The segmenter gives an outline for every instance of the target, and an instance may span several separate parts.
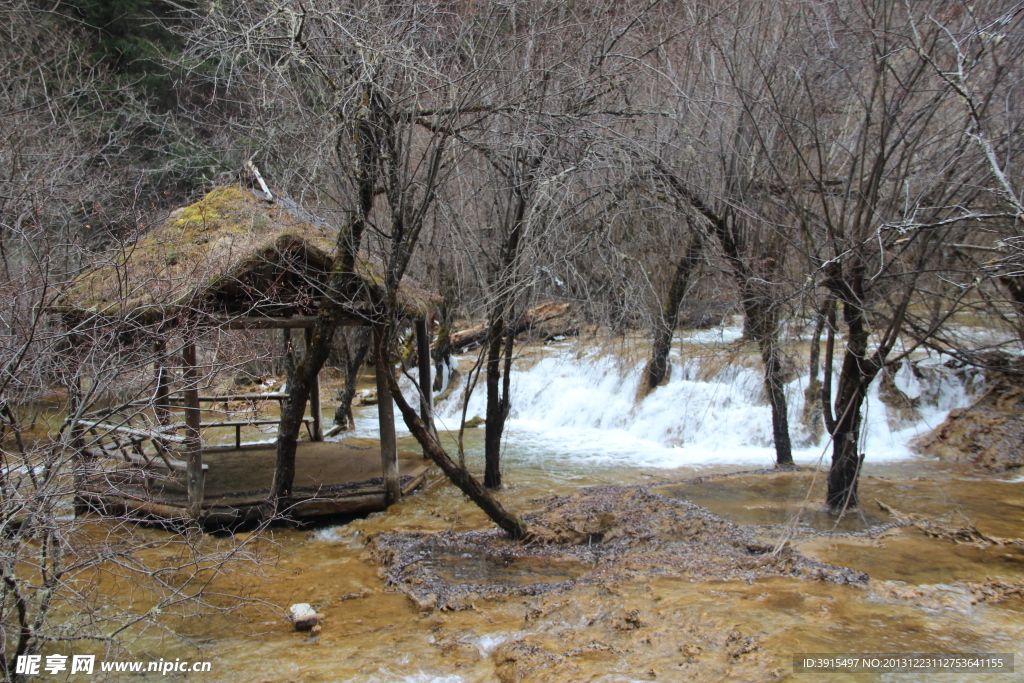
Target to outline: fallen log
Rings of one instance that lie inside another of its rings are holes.
[[[541,341],[546,341],[559,336],[575,336],[579,334],[578,321],[573,314],[575,312],[571,303],[546,302],[528,309],[519,320],[515,327],[516,336],[527,333],[529,337]],[[484,322],[453,333],[449,337],[453,353],[460,353],[468,349],[482,344],[487,340],[488,324]]]

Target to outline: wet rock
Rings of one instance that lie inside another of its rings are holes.
[[[311,631],[315,627],[319,628],[319,624],[325,617],[320,614],[308,603],[298,603],[292,605],[289,609],[289,615],[296,631]]]
[[[760,641],[755,635],[746,635],[739,631],[731,631],[726,638],[726,650],[729,657],[734,659],[746,654],[757,651],[760,647]]]
[[[358,400],[358,405],[367,406],[378,405],[378,399],[376,391],[372,390],[360,390],[355,398]]]
[[[623,631],[637,630],[647,625],[646,622],[641,619],[639,611],[634,609],[619,620],[617,622],[614,626],[615,629]]]
[[[518,683],[525,680],[532,674],[539,671],[543,672],[558,659],[554,654],[538,646],[522,641],[515,641],[497,649],[492,656],[496,669],[497,676],[502,683]]]
[[[878,394],[879,398],[886,407],[887,422],[891,430],[897,431],[917,422],[921,419],[918,409],[919,399],[912,399],[898,387],[889,373],[882,373],[879,385]]]
[[[917,441],[915,447],[918,451],[941,459],[972,464],[981,468],[994,471],[1004,471],[1024,466],[1024,451],[1019,447],[1024,439],[1024,387],[997,384],[972,406],[952,411],[946,420],[934,430]]]
[[[700,656],[703,651],[703,648],[693,643],[688,643],[679,648],[680,653],[685,657],[687,663],[692,663]]]

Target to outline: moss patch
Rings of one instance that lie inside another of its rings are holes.
[[[203,310],[213,313],[243,314],[260,306],[272,305],[275,316],[313,313],[333,265],[336,231],[325,224],[312,224],[284,205],[259,199],[250,190],[236,186],[217,187],[193,205],[178,209],[132,244],[108,253],[106,262],[77,278],[55,307],[55,312],[116,317],[124,316],[145,323],[173,317],[182,309]],[[364,282],[362,304],[376,304],[383,300],[384,276],[380,266],[367,258],[358,259],[357,272]],[[413,284],[403,282],[398,303],[410,315],[426,314],[435,297]]]

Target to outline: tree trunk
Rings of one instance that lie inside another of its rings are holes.
[[[323,433],[319,372],[312,377],[310,389],[310,409],[312,424],[312,440],[316,442],[322,442],[324,438]],[[312,330],[307,327],[304,331],[304,336],[306,348],[306,353],[308,353],[312,335]]]
[[[511,189],[510,198],[514,197],[515,203],[508,230],[501,247],[501,266],[493,278],[492,285],[493,298],[489,317],[487,342],[488,346],[486,366],[487,402],[485,432],[485,472],[484,485],[491,489],[501,487],[500,459],[501,441],[508,409],[507,380],[505,396],[500,393],[501,371],[501,352],[503,337],[508,336],[508,345],[512,346],[519,325],[523,323],[522,316],[517,319],[512,313],[515,298],[518,293],[516,273],[528,202],[529,193],[521,189]]]
[[[488,515],[490,519],[514,539],[519,540],[527,538],[529,534],[528,526],[517,516],[505,510],[499,501],[492,496],[490,492],[464,469],[459,467],[448,455],[401,393],[388,361],[382,367],[395,402],[403,416],[405,423],[425,452],[442,470],[455,485]]]
[[[844,319],[848,332],[847,345],[840,376],[835,409],[835,426],[833,430],[833,456],[829,474],[826,504],[832,514],[840,514],[858,507],[858,481],[863,458],[859,452],[859,435],[862,419],[862,410],[868,387],[879,369],[878,365],[867,359],[869,336],[863,310],[858,302],[863,301],[861,271],[855,271],[849,297],[844,300]]]
[[[831,436],[835,430],[835,420],[832,410],[832,384],[834,365],[835,335],[836,329],[836,303],[834,298],[830,297],[827,303],[826,316],[827,331],[825,355],[822,376],[821,397],[820,395],[822,417],[827,431]]]
[[[792,448],[788,424],[787,402],[784,390],[784,380],[780,356],[774,334],[759,342],[764,369],[764,382],[772,413],[773,435],[776,453],[776,467],[787,467],[793,465]]]
[[[679,310],[689,285],[690,275],[700,256],[701,244],[699,231],[691,231],[691,240],[685,253],[678,263],[668,294],[655,328],[651,357],[643,372],[638,393],[638,400],[641,400],[668,378],[670,366],[668,360],[675,328],[677,324]]]
[[[821,346],[821,336],[824,329],[827,311],[830,299],[827,300],[817,312],[814,331],[810,345],[808,368],[808,384],[804,393],[804,406],[802,414],[802,422],[808,434],[804,445],[810,445],[818,442],[822,434],[822,412],[821,401],[822,383],[819,377]]]
[[[859,435],[862,419],[862,406],[870,380],[863,357],[858,357],[848,349],[844,361],[836,405],[836,423],[833,435],[833,456],[829,474],[826,502],[831,514],[841,514],[858,507],[858,480],[863,459],[859,451]]]
[[[784,388],[785,383],[782,363],[778,346],[777,315],[770,291],[766,288],[756,286],[754,278],[745,280],[743,290],[743,306],[745,314],[745,326],[753,340],[757,343],[762,360],[765,391],[771,408],[774,444],[776,453],[776,467],[787,467],[793,464],[791,442],[788,425],[788,408]]]
[[[350,342],[354,340],[346,339],[344,359],[345,367],[345,386],[339,393],[338,397],[339,403],[335,411],[334,420],[336,426],[347,425],[347,429],[355,429],[354,417],[352,410],[352,403],[357,390],[358,376],[366,358],[371,342],[371,335],[367,327],[354,328],[356,337],[354,350]]]
[[[689,192],[676,176],[656,162],[655,167],[676,191],[710,222],[713,233],[717,236],[741,293],[745,315],[744,334],[749,335],[757,341],[763,359],[765,388],[771,405],[777,466],[792,466],[792,451],[789,433],[786,400],[782,388],[784,384],[777,340],[777,315],[771,286],[761,287],[757,283],[767,283],[781,266],[780,259],[772,255],[763,259],[768,272],[759,274],[753,272],[744,260],[738,237],[735,231],[737,218],[717,213],[696,196]],[[781,245],[776,244],[774,253],[778,253]]]
[[[338,232],[334,266],[328,280],[305,356],[293,373],[294,378],[289,381],[289,399],[282,409],[277,442],[275,471],[269,495],[269,501],[272,513],[280,512],[290,498],[295,475],[295,453],[306,405],[313,382],[329,356],[332,339],[343,305],[355,301],[363,279],[355,272],[355,262],[366,226],[366,218],[373,207],[376,177],[375,171],[378,149],[375,142],[376,128],[370,120],[362,119],[355,126],[354,137],[359,150],[357,167],[354,174],[357,187],[358,205],[347,226]],[[368,83],[364,86],[363,99],[366,106],[374,103]]]
[[[313,329],[305,356],[295,369],[289,382],[288,400],[282,405],[281,418],[278,431],[277,450],[274,475],[271,487],[270,497],[280,511],[291,495],[295,471],[295,454],[303,418],[315,378],[327,360],[335,327],[334,320],[321,315]]]
[[[485,466],[484,485],[488,488],[495,489],[501,487],[500,457],[501,443],[504,424],[505,408],[500,392],[501,372],[501,354],[504,328],[504,320],[500,316],[491,320],[486,363],[486,381],[487,401],[485,431]]]
[[[417,348],[418,384],[420,392],[420,398],[421,416],[431,434],[436,432],[434,425],[433,414],[430,343],[428,319],[422,318],[415,321]]]
[[[387,326],[383,324],[374,324],[373,329],[373,338],[376,362],[375,367],[378,398],[379,442],[384,483],[386,492],[386,505],[395,504],[401,497],[401,490],[398,463],[392,392],[386,376],[391,372],[389,351],[388,347],[390,335]]]

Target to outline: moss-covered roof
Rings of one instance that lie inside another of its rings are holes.
[[[241,186],[217,187],[193,205],[178,209],[135,242],[95,269],[88,270],[76,279],[52,309],[64,314],[124,318],[145,324],[173,318],[188,310],[212,314],[287,316],[315,313],[329,276],[336,237],[333,229],[298,210],[290,202],[266,201]],[[351,307],[353,317],[361,317],[383,299],[381,270],[363,258],[356,268],[364,283]],[[429,310],[433,297],[411,283],[403,283],[398,303],[409,315],[423,315]]]

